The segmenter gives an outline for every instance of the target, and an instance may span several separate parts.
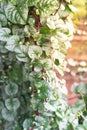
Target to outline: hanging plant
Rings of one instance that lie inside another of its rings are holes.
[[[56,75],[54,70],[58,71],[61,76],[66,68],[66,63],[65,58],[67,50],[70,45],[69,41],[72,40],[73,28],[71,20],[69,16],[71,9],[69,5],[71,5],[71,0],[60,1],[56,0],[20,0],[1,0],[0,3],[0,63],[1,61],[0,68],[0,93],[1,91],[0,100],[0,129],[5,130],[66,130],[73,129],[77,130],[78,122],[78,118],[77,120],[76,113],[68,106],[67,99],[67,91],[65,86],[65,82],[63,79],[59,79]]]

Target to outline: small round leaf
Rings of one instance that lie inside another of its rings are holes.
[[[27,128],[26,129],[30,128],[32,121],[29,119],[25,119],[23,123],[23,128]]]
[[[8,84],[5,88],[5,90],[6,94],[10,96],[11,94],[11,96],[15,95],[18,91],[18,85],[14,83],[12,83]]]
[[[19,108],[20,104],[19,100],[16,98],[12,99],[7,99],[5,100],[5,104],[8,110],[17,110]]]
[[[54,60],[55,65],[57,65],[58,67],[59,63],[59,59],[55,59],[55,62]]]
[[[38,59],[42,53],[42,48],[40,46],[32,45],[33,46],[29,46],[28,54],[30,58],[34,59]]]
[[[2,116],[5,120],[10,121],[14,121],[16,115],[16,111],[10,111],[5,108],[3,109],[2,110]]]

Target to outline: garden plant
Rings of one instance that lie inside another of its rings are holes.
[[[64,79],[61,78],[56,75],[56,71],[59,75],[63,75],[64,71],[66,68],[66,64],[65,57],[67,53],[67,49],[70,47],[70,41],[73,37],[73,27],[70,15],[74,8],[72,5],[72,0],[0,0],[0,130],[86,130],[87,126],[86,123],[87,119],[86,116],[82,124],[80,124],[78,119],[80,111],[82,107],[79,110],[68,105],[67,98],[67,91]],[[84,105],[81,106],[85,107]]]

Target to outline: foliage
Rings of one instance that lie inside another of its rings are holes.
[[[74,83],[72,86],[72,92],[76,94],[79,94],[79,100],[74,106],[76,111],[78,111],[79,109],[82,111],[79,111],[79,115],[78,120],[79,118],[79,124],[84,126],[85,128],[83,129],[86,129],[87,128],[86,123],[87,125],[87,84],[85,75],[87,72],[87,63],[84,61],[79,62],[81,63],[77,63],[78,67],[78,71],[77,74],[79,77],[80,82],[78,83]]]
[[[86,123],[87,125],[87,90],[86,92],[87,87],[87,83],[83,82],[79,82],[81,83],[77,83],[73,84],[72,89],[73,92],[80,95],[79,97],[79,101],[76,103],[74,107],[75,107],[75,111],[78,111],[79,109],[79,117],[78,115],[79,123],[81,126],[82,124],[85,130],[87,128]]]
[[[69,15],[71,11],[71,0],[58,1],[56,0],[23,0],[0,0],[0,60],[0,94],[1,92],[0,99],[0,129],[5,130],[72,130],[70,129],[76,130],[81,129],[86,126],[82,126],[78,125],[78,117],[76,116],[78,112],[75,112],[72,108],[68,106],[67,99],[67,91],[65,87],[65,82],[63,79],[59,79],[56,75],[54,70],[58,71],[59,74],[63,75],[63,73],[66,68],[66,63],[65,58],[67,50],[70,45],[69,41],[72,39],[73,29],[72,23],[70,19]]]

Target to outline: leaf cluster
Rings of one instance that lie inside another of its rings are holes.
[[[65,58],[67,50],[70,45],[70,40],[72,40],[73,30],[72,22],[69,17],[68,17],[71,11],[70,6],[72,1],[68,0],[63,1],[51,0],[18,0],[1,0],[0,3],[0,94],[1,92],[0,99],[0,125],[1,129],[8,130],[67,130],[71,129],[78,130],[78,119],[75,112],[72,113],[72,108],[69,107],[66,99],[67,93],[64,80],[57,77],[54,70],[56,69],[61,76],[66,68],[66,63]]]

